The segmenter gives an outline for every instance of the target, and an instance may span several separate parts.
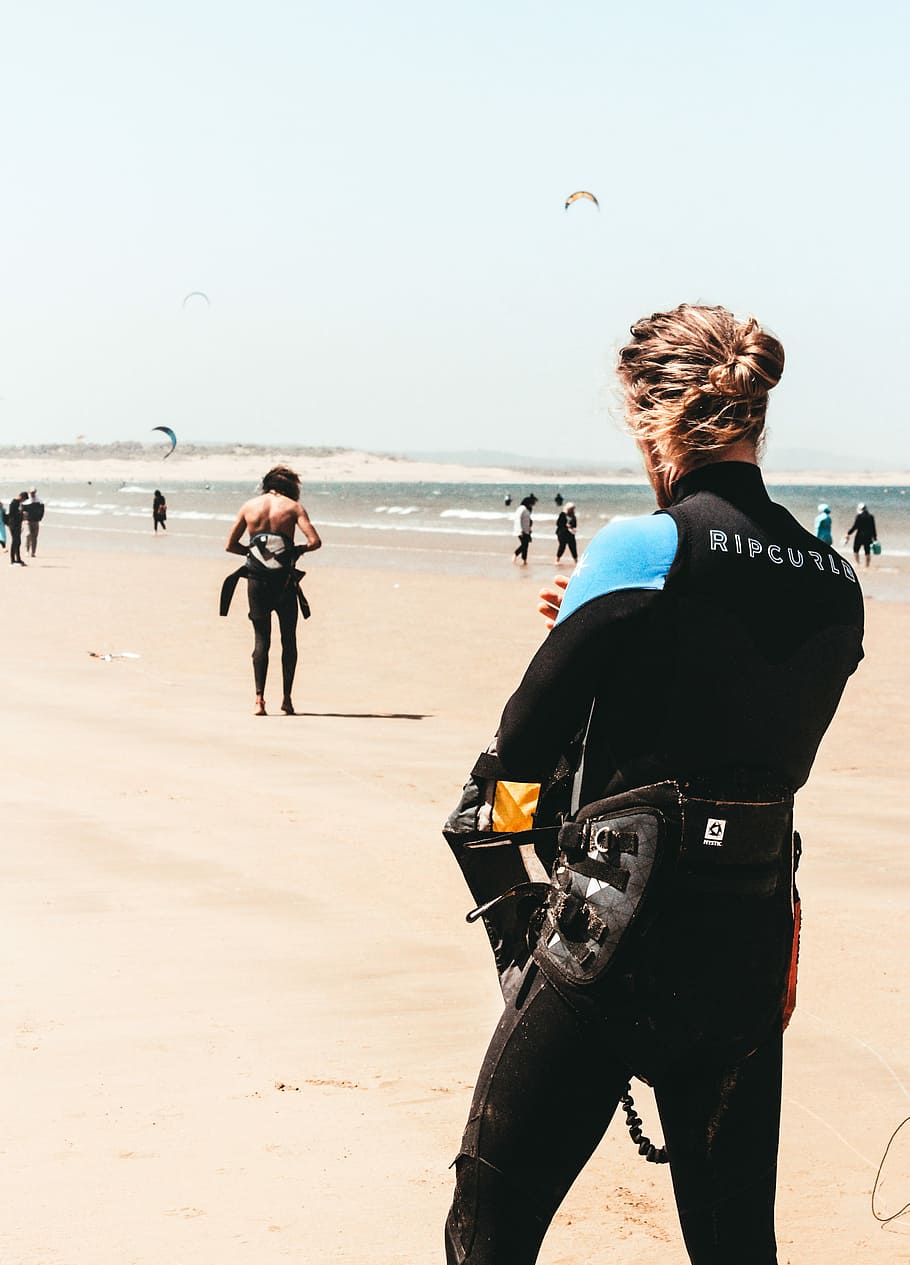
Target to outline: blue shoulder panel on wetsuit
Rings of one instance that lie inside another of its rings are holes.
[[[612,522],[600,530],[587,547],[566,589],[557,622],[561,623],[581,607],[596,598],[623,589],[661,590],[678,548],[678,530],[674,519],[666,514],[657,514]]]

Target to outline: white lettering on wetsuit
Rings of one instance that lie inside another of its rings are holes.
[[[786,561],[794,568],[803,567],[805,559],[801,550],[787,547],[785,559],[782,552],[783,546],[776,544],[763,546],[761,542],[751,537],[746,538],[746,548],[744,552],[742,539],[738,533],[732,533],[736,553],[741,555],[745,553],[750,561],[763,552],[774,565],[783,565]],[[855,572],[848,562],[832,553],[827,555],[830,571],[836,575],[842,575],[852,582],[856,582]],[[711,552],[729,552],[729,540],[728,533],[719,529],[709,529],[709,547]],[[824,554],[810,549],[807,554],[814,562],[819,571],[825,572]]]

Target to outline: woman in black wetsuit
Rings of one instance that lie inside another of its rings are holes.
[[[161,491],[156,489],[154,493],[152,510],[153,514],[154,531],[157,533],[160,524],[162,530],[166,531],[167,507],[165,498]]]
[[[631,1076],[649,1081],[655,1092],[684,1240],[693,1265],[776,1265],[774,1206],[781,1089],[782,1033],[789,1010],[797,916],[792,795],[806,780],[821,738],[862,655],[863,601],[853,568],[768,497],[757,463],[768,396],[783,372],[783,347],[753,320],[738,321],[725,309],[685,306],[637,322],[617,365],[628,415],[657,497],[656,515],[610,523],[593,539],[563,596],[548,595],[555,624],[503,712],[496,744],[475,768],[475,777],[544,785],[572,751],[573,792],[552,875],[526,925],[531,954],[518,983],[503,989],[508,1001],[482,1066],[456,1164],[456,1187],[445,1235],[448,1265],[532,1265],[558,1206],[607,1129]],[[541,807],[534,826],[552,825]],[[514,888],[498,897],[506,908]]]

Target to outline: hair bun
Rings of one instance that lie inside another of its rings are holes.
[[[748,394],[745,379],[749,371],[743,366],[736,357],[722,364],[712,366],[708,372],[708,379],[711,389],[711,394],[732,398],[747,398]]]
[[[734,399],[746,400],[766,395],[779,382],[783,369],[783,353],[778,341],[764,332],[753,317],[738,327],[736,340],[727,360],[710,368],[707,377],[714,394]]]
[[[763,431],[769,392],[778,382],[784,369],[784,349],[773,335],[764,331],[754,318],[738,319],[726,308],[683,304],[671,311],[655,314],[632,325],[632,340],[619,351],[618,374],[624,389],[627,420],[639,440],[652,446],[664,470],[707,460],[744,437],[757,444]]]

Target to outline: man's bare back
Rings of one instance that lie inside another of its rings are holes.
[[[322,543],[302,504],[276,491],[272,490],[251,499],[242,506],[229,536],[226,551],[245,556],[248,548],[239,542],[245,531],[251,536],[260,532],[270,532],[283,535],[293,540],[296,528],[300,528],[306,542],[305,551],[310,552],[320,548]]]

